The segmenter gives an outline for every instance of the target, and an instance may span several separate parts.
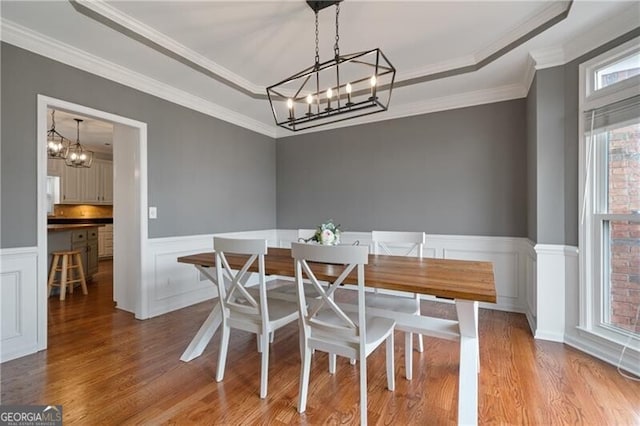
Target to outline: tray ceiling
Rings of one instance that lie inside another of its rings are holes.
[[[125,70],[132,76],[172,90],[163,90],[183,96],[185,106],[199,105],[202,111],[268,134],[287,135],[276,131],[264,88],[312,64],[314,53],[314,16],[304,0],[296,1],[109,1],[1,2],[3,40],[34,50],[35,42],[22,42],[28,32],[31,39],[46,40],[51,51],[87,53],[95,62],[105,61],[118,72]],[[567,48],[591,49],[626,31],[640,19],[640,7],[637,2],[607,1],[552,2],[548,1],[456,1],[444,2],[422,1],[368,1],[346,0],[341,3],[340,22],[340,47],[342,54],[380,47],[398,70],[397,85],[392,97],[390,111],[372,116],[369,120],[391,118],[458,106],[526,96],[532,58],[552,57],[561,63],[569,59]],[[331,7],[320,11],[320,58],[325,61],[331,55],[335,34],[335,9]]]

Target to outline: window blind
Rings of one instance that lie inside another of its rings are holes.
[[[592,110],[585,111],[585,131],[588,132],[592,129],[598,133],[620,127],[627,122],[631,123],[633,121],[637,122],[640,115],[640,95],[636,95]]]

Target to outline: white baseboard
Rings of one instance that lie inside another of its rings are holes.
[[[8,361],[38,351],[38,311],[37,267],[38,251],[37,247],[25,247],[27,248],[4,249],[0,250],[0,338],[0,362]]]
[[[617,366],[620,360],[620,355],[622,350],[622,346],[600,337],[593,333],[576,328],[574,332],[565,334],[565,343],[570,346],[613,365]],[[640,352],[627,349],[620,363],[621,368],[632,373],[640,378]]]

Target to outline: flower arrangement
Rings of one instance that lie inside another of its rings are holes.
[[[327,222],[323,223],[317,227],[316,232],[310,239],[306,240],[306,242],[313,241],[317,242],[323,245],[338,245],[340,242],[340,238],[341,234],[340,225],[334,225],[333,220],[328,220]]]

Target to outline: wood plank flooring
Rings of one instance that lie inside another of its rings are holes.
[[[110,263],[101,262],[101,270],[89,287],[88,297],[77,291],[63,302],[54,297],[49,300],[49,350],[0,365],[1,404],[62,404],[65,425],[176,424],[222,424],[226,425],[271,424],[275,425],[356,424],[359,418],[358,393],[358,367],[349,365],[348,360],[339,359],[337,373],[329,375],[327,356],[318,352],[313,359],[307,413],[297,414],[299,359],[296,324],[279,331],[271,348],[268,397],[263,401],[259,397],[260,360],[254,335],[234,330],[231,335],[226,374],[223,382],[215,383],[219,333],[201,356],[189,363],[180,362],[179,357],[211,309],[212,301],[200,304],[145,321],[138,321],[130,314],[113,308]],[[479,407],[479,424],[531,424],[640,425],[640,385],[619,376],[614,367],[562,344],[533,340],[524,315],[496,311],[480,310],[481,356]],[[404,377],[403,335],[396,333],[396,391],[386,391],[384,347],[369,357],[369,424],[451,425],[457,421],[458,349],[457,343],[426,338],[425,353],[414,352],[414,379],[408,382]],[[424,301],[423,311],[451,318],[455,315],[452,305]]]

